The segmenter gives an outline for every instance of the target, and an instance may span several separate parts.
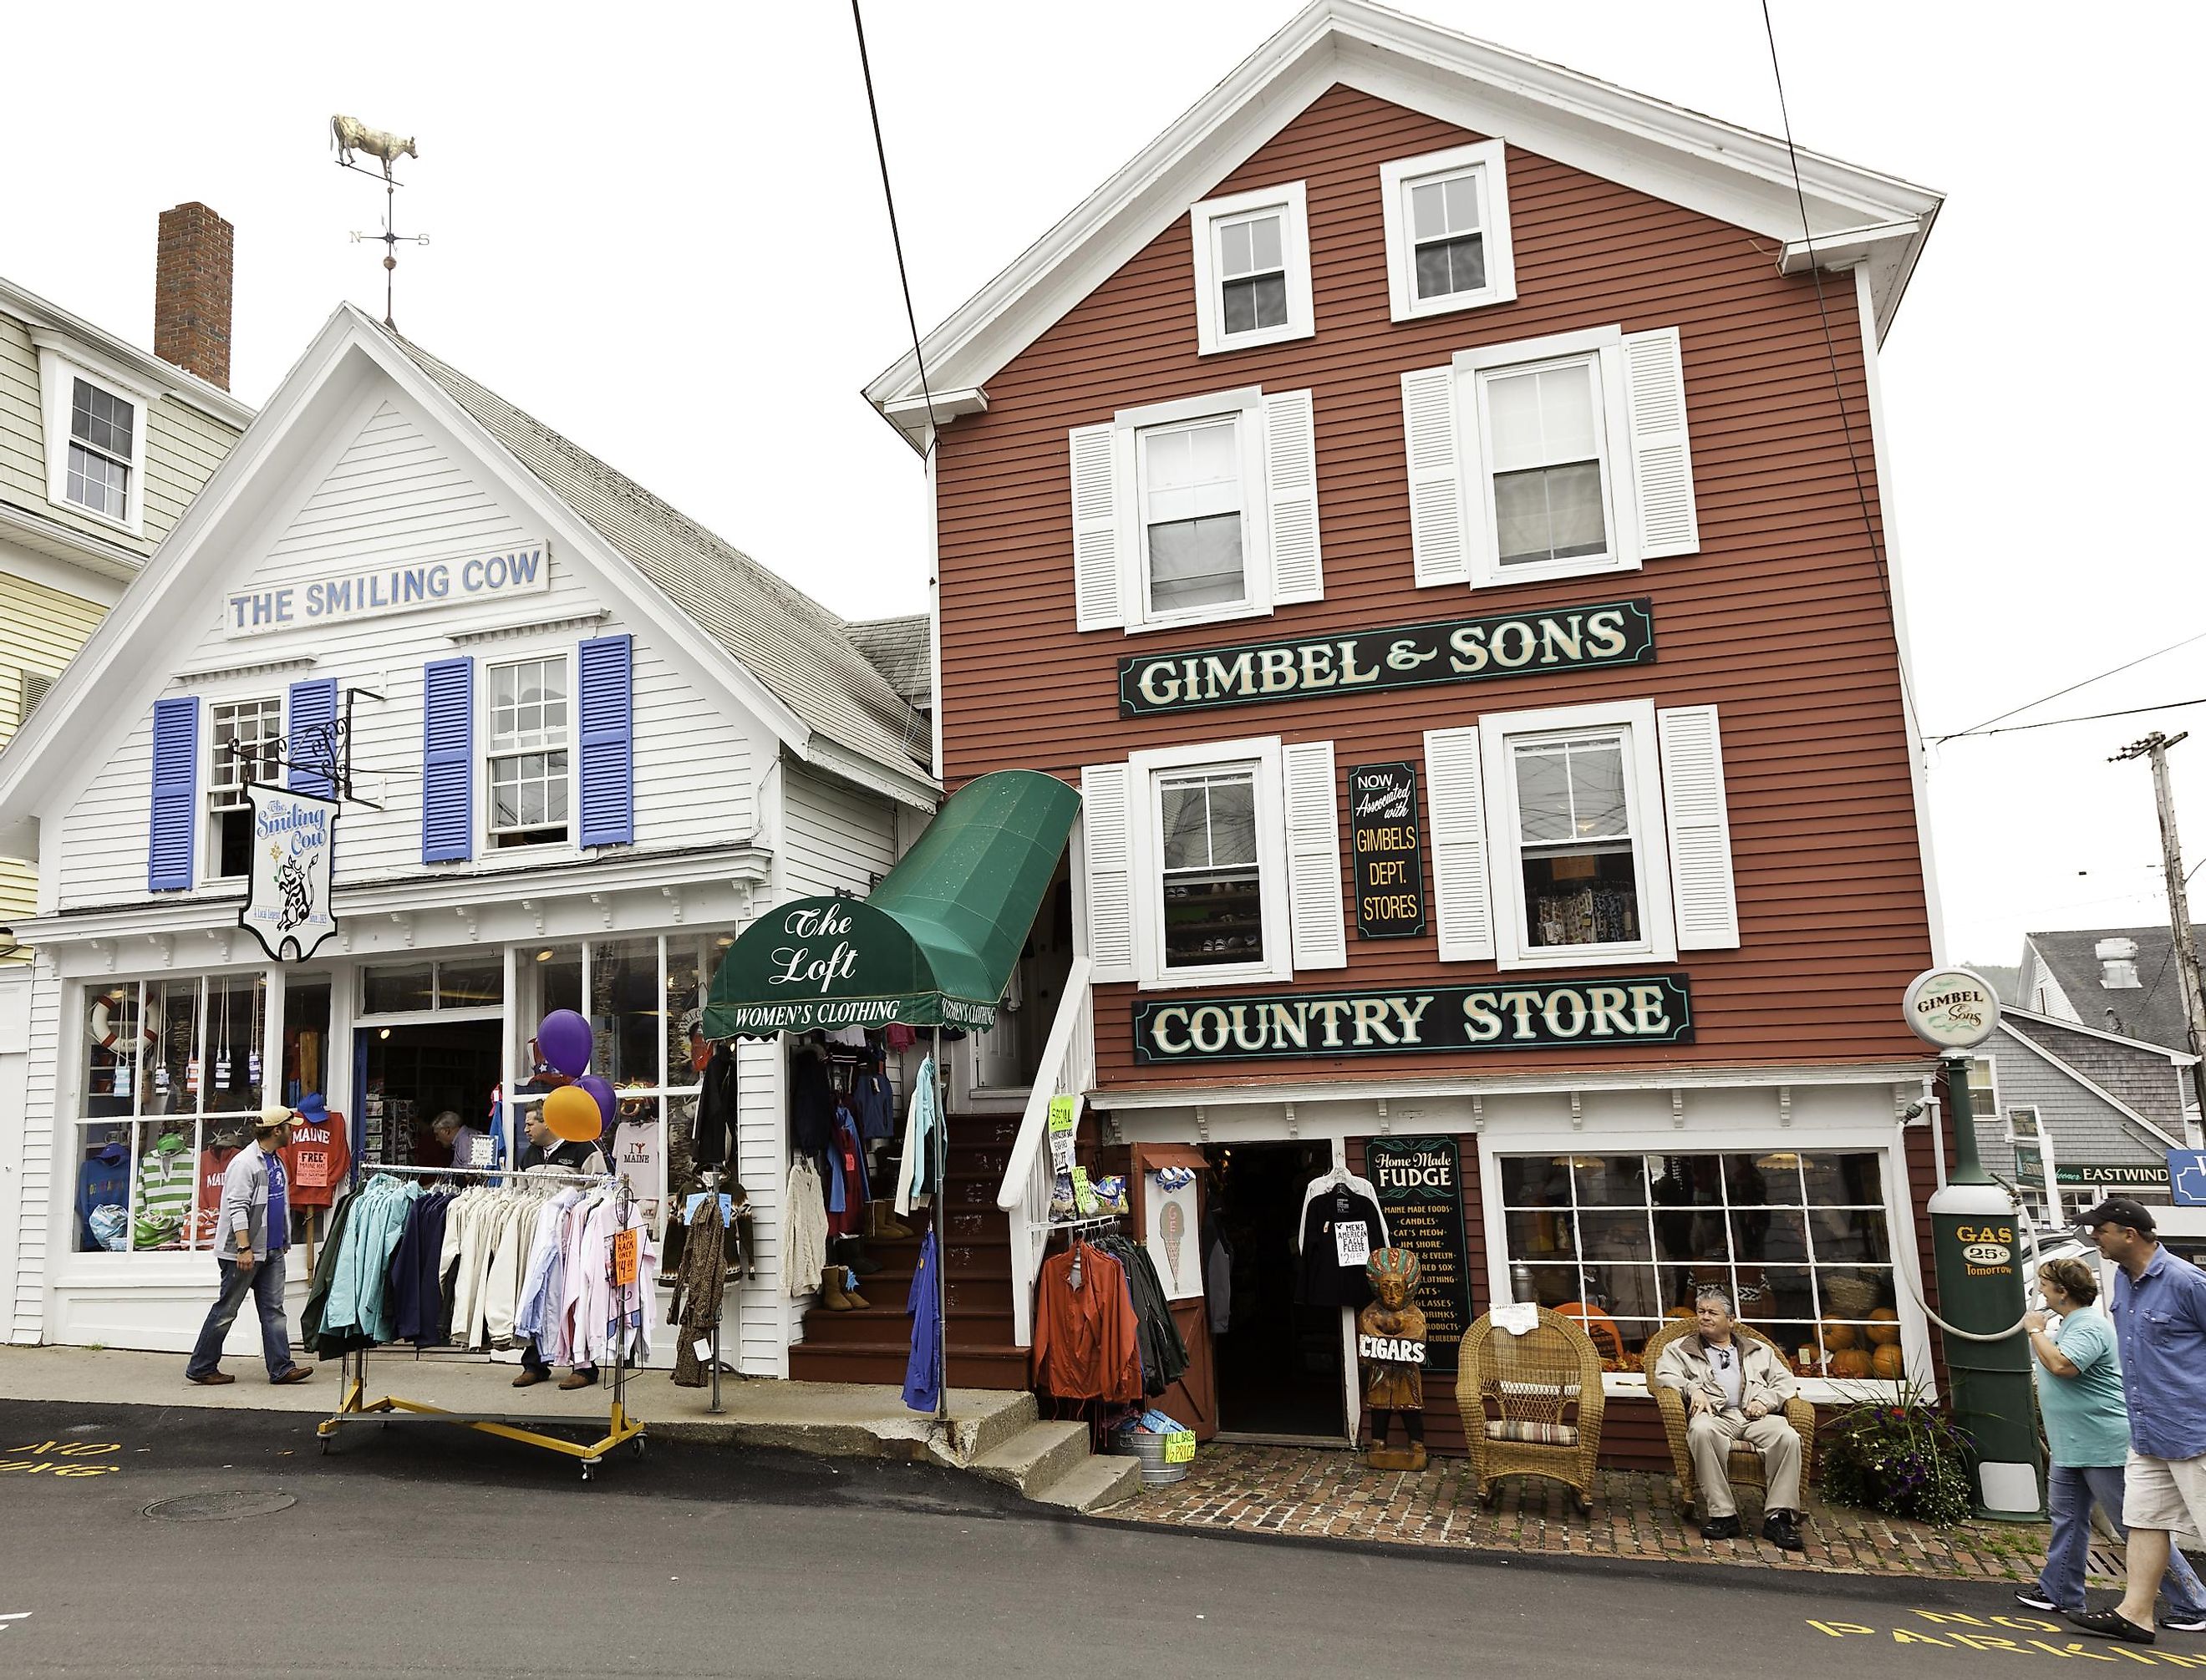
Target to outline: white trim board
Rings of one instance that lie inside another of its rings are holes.
[[[1887,327],[1943,200],[1940,193],[1814,152],[1798,152],[1799,197],[1785,142],[1360,0],[1314,0],[1213,89],[923,339],[930,381],[947,390],[976,390],[1224,180],[1333,85],[1347,86],[1784,242],[1812,234],[1818,248],[1887,224],[1899,231],[1874,243],[1872,287],[1879,335]],[[917,355],[907,353],[867,385],[863,393],[916,448],[925,448],[925,419],[895,411],[918,393]]]

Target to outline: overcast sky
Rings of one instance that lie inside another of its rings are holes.
[[[171,203],[202,199],[237,224],[235,389],[263,400],[340,298],[381,310],[380,250],[346,236],[379,228],[380,187],[332,167],[326,121],[333,110],[418,137],[399,225],[433,243],[400,250],[399,327],[853,617],[923,607],[921,468],[857,393],[907,341],[845,6],[104,6],[95,31],[70,7],[20,8],[6,49],[23,66],[0,110],[0,273],[126,337],[149,343],[155,216]],[[1952,732],[2206,627],[2199,537],[2176,520],[2199,452],[2197,232],[2186,213],[2201,26],[2192,8],[2006,9],[1876,0],[1840,8],[1774,0],[1798,142],[1944,191],[1950,198],[1885,350],[1896,524],[1926,726]],[[1210,87],[1292,12],[1286,0],[1118,0],[1107,9],[1007,0],[874,0],[869,40],[920,320],[931,327]],[[2204,707],[1949,743],[1933,755],[1932,808],[1950,956],[2012,962],[2024,928],[2165,920],[2149,771],[2105,759],[2151,727],[2206,726]],[[1541,7],[1411,0],[1432,20],[1774,134],[1778,110],[1756,0],[1589,0]],[[2015,721],[2206,698],[2206,641]],[[2206,735],[2173,755],[2193,860],[2206,860]]]

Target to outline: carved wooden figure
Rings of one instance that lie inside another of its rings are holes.
[[[1392,1247],[1373,1253],[1367,1262],[1367,1274],[1374,1298],[1358,1315],[1358,1353],[1363,1373],[1365,1397],[1371,1412],[1370,1434],[1364,1461],[1374,1469],[1422,1470],[1428,1463],[1422,1428],[1422,1373],[1427,1345],[1427,1320],[1413,1299],[1422,1268],[1414,1252]],[[1388,1445],[1392,1413],[1402,1414],[1407,1444],[1399,1449]]]

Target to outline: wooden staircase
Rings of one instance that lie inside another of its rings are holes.
[[[1028,1387],[1028,1350],[1016,1343],[1010,1283],[1011,1242],[1007,1217],[995,1202],[1020,1122],[1016,1114],[951,1117],[947,1122],[947,1177],[938,1205],[946,1220],[944,1264],[949,1382],[952,1387],[1016,1391]],[[790,1349],[790,1377],[798,1380],[902,1385],[909,1360],[910,1324],[905,1310],[921,1243],[917,1235],[904,1240],[867,1239],[865,1252],[881,1269],[858,1280],[867,1308],[840,1313],[816,1305],[803,1316],[803,1341]],[[926,1216],[916,1210],[903,1222],[922,1230]]]

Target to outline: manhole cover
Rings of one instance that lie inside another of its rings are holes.
[[[182,1522],[224,1521],[269,1515],[295,1505],[295,1497],[286,1493],[234,1491],[182,1496],[157,1502],[144,1508],[142,1515],[153,1519]]]

